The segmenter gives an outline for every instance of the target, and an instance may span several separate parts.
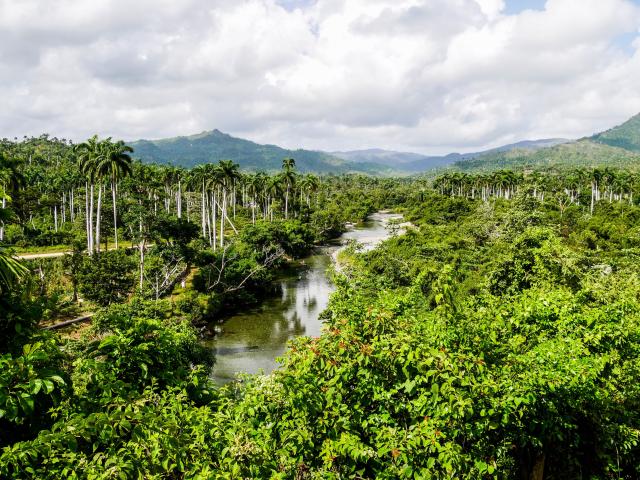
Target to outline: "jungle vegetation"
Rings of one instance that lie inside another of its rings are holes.
[[[79,145],[42,137],[3,142],[1,176],[3,244],[0,258],[0,476],[8,478],[135,478],[414,479],[443,478],[531,479],[638,478],[640,474],[640,291],[638,259],[640,252],[640,186],[635,172],[609,168],[502,171],[479,174],[448,173],[437,178],[379,179],[353,175],[320,177],[298,174],[294,159],[283,159],[278,174],[247,174],[226,160],[188,170],[139,164],[122,142],[94,137]],[[257,299],[278,267],[341,232],[346,221],[360,221],[373,211],[392,208],[413,224],[371,251],[362,252],[353,244],[342,253],[322,336],[292,341],[279,369],[269,376],[245,376],[221,389],[212,384],[207,373],[215,360],[199,341],[196,325],[219,314],[222,305],[244,308]],[[41,328],[47,322],[87,308],[96,313],[88,327],[73,335]],[[16,254],[44,247],[68,252],[62,257],[18,260]]]

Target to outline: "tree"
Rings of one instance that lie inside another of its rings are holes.
[[[130,155],[134,150],[122,141],[113,142],[109,139],[103,142],[102,147],[104,151],[97,161],[95,167],[98,177],[102,178],[107,177],[110,179],[112,195],[115,249],[118,249],[117,212],[117,189],[119,180],[123,177],[132,174],[132,159]]]
[[[94,254],[96,243],[94,242],[93,229],[94,191],[94,185],[98,175],[97,165],[102,161],[105,154],[105,150],[97,135],[94,135],[86,141],[75,146],[73,151],[76,153],[78,165],[81,172],[85,177],[85,213],[87,240],[87,251],[90,256]],[[96,225],[96,233],[99,238],[99,216]],[[100,211],[101,193],[99,193],[98,213]]]
[[[26,267],[16,259],[6,252],[7,251],[0,246],[0,293],[5,292],[13,287],[28,271]]]
[[[290,191],[296,179],[295,166],[296,164],[294,158],[284,158],[282,164],[282,169],[281,178],[286,188],[285,193],[285,219],[288,219],[288,213],[289,197]]]
[[[133,273],[134,263],[124,250],[115,250],[105,252],[93,260],[86,258],[78,276],[79,290],[86,298],[104,306],[114,303],[123,302],[128,297],[135,282]]]
[[[224,246],[224,225],[226,220],[232,227],[235,231],[235,227],[232,222],[228,219],[227,210],[228,195],[235,184],[236,180],[240,178],[239,165],[229,160],[221,160],[218,165],[222,190],[222,200],[220,224],[220,247]]]

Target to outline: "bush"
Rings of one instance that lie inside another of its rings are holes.
[[[135,264],[131,257],[123,250],[115,250],[97,254],[91,257],[86,257],[78,275],[78,286],[80,291],[86,298],[104,306],[126,300],[131,291],[135,281],[133,272]]]

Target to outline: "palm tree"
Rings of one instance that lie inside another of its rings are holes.
[[[591,195],[590,214],[593,215],[595,201],[599,200],[600,194],[600,183],[603,177],[603,173],[602,170],[596,168],[591,171],[590,175],[591,185]]]
[[[215,252],[217,244],[217,212],[220,207],[220,203],[218,199],[218,195],[223,184],[223,173],[219,165],[208,164],[206,167],[206,181],[205,186],[210,195],[211,215],[207,217],[207,223],[209,227],[209,241],[212,248]],[[223,224],[222,220],[224,219],[223,213],[221,211],[221,230],[223,230]]]
[[[18,282],[29,270],[21,263],[10,255],[0,246],[0,293],[5,292]]]
[[[97,166],[105,152],[102,143],[98,140],[98,136],[94,135],[86,141],[76,145],[73,149],[77,155],[78,166],[81,172],[86,178],[85,185],[85,210],[87,234],[87,250],[89,255],[93,255],[94,249],[93,224],[94,183],[97,177]],[[101,196],[99,196],[99,204],[101,200]],[[100,205],[98,205],[98,212],[100,209]],[[99,233],[99,225],[97,230]]]
[[[291,188],[295,182],[296,178],[295,167],[296,164],[294,158],[284,158],[282,164],[282,169],[281,178],[286,188],[285,193],[285,219],[288,219],[288,210],[289,196]]]
[[[0,152],[0,208],[3,209],[7,208],[7,203],[11,198],[11,194],[18,191],[24,184],[25,180],[23,176],[19,171],[18,161],[14,158],[9,158],[2,152]],[[0,218],[0,242],[4,239],[5,220]]]
[[[319,186],[319,180],[317,176],[311,174],[307,174],[302,177],[299,183],[300,189],[301,187],[301,192],[304,192],[306,197],[306,201],[308,208],[310,205],[310,197],[311,193],[316,192]]]
[[[115,248],[118,249],[117,214],[117,189],[118,181],[125,176],[132,175],[132,159],[130,155],[134,150],[122,141],[112,142],[108,138],[103,144],[103,154],[97,160],[95,167],[98,178],[108,177],[110,178],[113,208],[114,232]],[[98,221],[96,238],[99,249],[99,220]],[[100,203],[99,201],[98,212],[98,218],[100,218]]]
[[[220,246],[224,246],[224,225],[226,219],[229,223],[235,231],[235,227],[229,219],[227,215],[227,198],[237,179],[240,178],[239,165],[230,160],[220,160],[217,166],[219,170],[222,190],[222,203],[220,223]]]
[[[265,217],[267,214],[267,210],[271,221],[273,221],[273,201],[277,196],[281,194],[282,190],[282,180],[280,175],[275,175],[268,177],[265,186],[266,199],[265,210]]]
[[[196,165],[191,171],[188,186],[191,189],[201,188],[201,225],[203,238],[207,237],[206,227],[207,229],[207,201],[206,192],[207,170],[207,165]]]

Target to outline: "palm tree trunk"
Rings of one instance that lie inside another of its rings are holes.
[[[205,210],[206,218],[206,226],[208,230],[208,238],[210,246],[214,247],[215,243],[213,239],[212,238],[212,230],[216,230],[214,229],[216,228],[212,229],[212,222],[210,214],[208,209]],[[209,196],[205,196],[205,201],[209,204],[213,205],[213,201],[209,201]],[[211,207],[214,208],[216,207]]]
[[[94,185],[95,184],[91,183],[90,188],[90,202],[88,205],[88,228],[89,250],[89,255],[92,255],[94,251],[93,223],[94,201]]]
[[[4,240],[4,231],[5,227],[4,220],[0,225],[0,241]],[[3,195],[2,202],[2,207],[3,209],[6,208],[6,199]]]
[[[224,243],[224,222],[226,214],[227,195],[226,188],[224,188],[222,194],[222,205],[220,223],[220,247],[223,247]]]
[[[255,213],[256,205],[256,201],[255,194],[252,199],[252,224],[256,225],[255,224],[256,218]]]
[[[140,243],[139,246],[140,253],[139,260],[139,286],[141,292],[143,290],[144,278],[144,263],[145,257],[144,259],[145,242],[146,238],[142,238]]]
[[[178,184],[178,189],[176,201],[177,201],[177,215],[179,219],[182,217],[182,195],[181,186],[181,182],[179,179]]]
[[[202,232],[203,238],[207,239],[206,238],[206,221],[207,217],[206,212],[206,203],[205,186],[204,181],[203,179],[202,192],[202,210],[201,214]]]
[[[285,195],[285,219],[288,219],[288,207],[289,189],[289,185],[287,185],[287,187]]]
[[[95,240],[96,252],[100,253],[100,238],[101,218],[101,214],[102,196],[103,186],[100,184],[98,187],[98,197],[96,215],[96,227]]]
[[[113,209],[114,231],[114,236],[115,248],[117,251],[118,247],[118,240],[117,221],[117,217],[116,194],[116,185],[114,181],[112,180],[111,184],[112,196]]]
[[[214,190],[212,197],[212,209],[213,239],[211,244],[214,251],[216,250],[217,240],[217,204],[216,193]]]

